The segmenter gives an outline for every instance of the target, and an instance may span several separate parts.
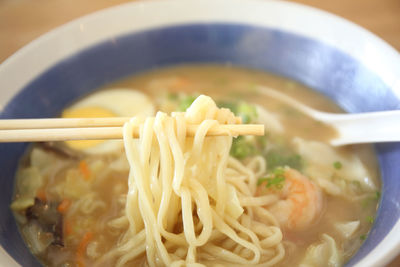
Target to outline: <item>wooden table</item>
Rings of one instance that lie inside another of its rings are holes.
[[[128,2],[127,0],[0,0],[0,62],[4,61],[5,59],[17,50],[42,34],[66,22],[97,10],[118,4]],[[400,50],[400,0],[295,0],[292,2],[297,2],[317,7],[336,14],[352,21],[366,28],[381,37],[398,50]]]
[[[129,1],[125,0],[0,0],[0,62],[4,61],[5,59],[17,50],[42,34],[66,22],[97,10]],[[336,14],[354,22],[369,30],[379,36],[400,51],[400,0],[294,0],[292,1],[316,7]],[[400,266],[400,255],[389,266],[391,267]]]

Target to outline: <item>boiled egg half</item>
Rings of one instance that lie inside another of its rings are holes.
[[[64,118],[93,118],[116,117],[150,116],[153,116],[155,112],[155,108],[148,96],[141,92],[133,89],[118,88],[114,89],[107,89],[96,92],[82,99],[63,111],[61,117]],[[66,145],[73,149],[81,151],[90,154],[106,154],[119,152],[123,149],[123,144],[122,140],[77,140],[75,141],[67,141]]]

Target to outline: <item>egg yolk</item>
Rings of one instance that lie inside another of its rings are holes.
[[[112,117],[116,117],[116,114],[107,109],[100,107],[83,107],[81,108],[68,109],[64,110],[61,116],[63,118],[97,118]],[[65,143],[70,147],[74,149],[80,150],[84,150],[98,145],[106,141],[107,140],[76,140],[72,141],[66,141]]]

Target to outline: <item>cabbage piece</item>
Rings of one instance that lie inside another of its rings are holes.
[[[279,120],[278,115],[265,109],[265,108],[258,105],[256,105],[256,111],[258,115],[257,122],[257,123],[261,123],[265,125],[268,132],[270,132],[274,134],[279,134],[283,133],[284,129],[284,128],[280,121]]]
[[[357,221],[353,221],[336,223],[335,222],[334,226],[338,232],[346,238],[350,238],[358,229],[360,225],[360,221],[358,219]]]
[[[377,187],[369,177],[366,168],[358,157],[353,155],[344,155],[340,154],[333,148],[328,145],[321,142],[304,140],[300,138],[296,138],[292,141],[297,151],[307,163],[304,169],[304,173],[316,182],[320,186],[323,188],[326,193],[333,195],[340,195],[345,196],[358,194],[357,190],[354,186],[354,183],[357,183],[362,191],[372,192],[377,190]]]
[[[235,188],[232,185],[228,184],[227,186],[227,190],[228,194],[227,195],[228,199],[228,203],[226,207],[227,211],[227,213],[233,217],[235,219],[236,219],[240,216],[241,216],[244,211],[244,210],[240,204]]]
[[[13,211],[22,211],[29,207],[34,205],[34,199],[36,195],[39,188],[43,186],[44,180],[43,176],[40,174],[39,170],[35,167],[30,167],[19,170],[17,173],[17,190],[18,198],[12,202],[11,206],[10,206]]]
[[[65,198],[72,199],[78,199],[82,197],[84,195],[90,192],[90,189],[89,182],[85,181],[82,177],[81,173],[77,170],[72,169],[67,172],[66,176],[65,183],[59,184],[57,187],[59,194],[60,195]]]
[[[106,174],[108,171],[107,165],[105,164],[103,160],[98,159],[88,163],[88,168],[90,171],[91,176],[92,178],[96,178],[98,177],[102,174]],[[92,179],[91,181],[93,181]]]
[[[99,250],[100,247],[99,242],[95,241],[88,243],[86,251],[88,256],[92,259],[96,259],[100,257],[102,255]]]
[[[327,234],[322,234],[320,242],[310,245],[307,249],[306,254],[299,266],[302,267],[317,267],[321,266],[338,267],[342,265],[341,253],[337,248],[335,240]]]
[[[40,254],[45,251],[48,246],[52,243],[54,239],[53,239],[52,235],[47,235],[43,233],[41,228],[38,224],[37,222],[32,222],[22,227],[22,232],[25,237],[25,239],[31,251],[34,255],[36,255]]]
[[[17,174],[17,189],[18,195],[22,198],[34,198],[36,195],[38,189],[43,185],[44,179],[37,168],[35,167],[30,167],[19,170]]]
[[[25,214],[17,212],[14,212],[13,214],[15,219],[17,223],[23,225],[27,223],[28,221],[25,215]]]
[[[9,207],[14,211],[22,211],[34,205],[34,198],[32,197],[21,197],[23,198],[19,198],[12,202],[11,206]]]
[[[116,171],[121,171],[121,172],[125,171],[129,171],[130,167],[127,159],[124,153],[123,155],[118,158],[109,164],[109,168]]]
[[[46,152],[41,149],[37,148],[34,148],[31,153],[30,158],[30,162],[32,167],[36,167],[40,172],[43,176],[47,169],[52,167],[56,160],[53,154],[49,153]]]

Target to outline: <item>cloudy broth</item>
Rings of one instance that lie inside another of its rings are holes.
[[[127,224],[113,220],[124,211],[124,199],[128,188],[127,181],[128,171],[125,166],[123,153],[108,155],[89,155],[66,148],[65,144],[33,144],[22,160],[18,171],[14,200],[33,197],[38,210],[28,205],[26,209],[18,208],[14,209],[21,233],[34,254],[47,266],[90,266],[97,262],[98,258],[120,241],[127,227],[112,228],[112,224]],[[256,144],[257,153],[266,159],[268,171],[273,171],[272,165],[279,167],[288,165],[298,170],[312,180],[308,175],[316,173],[312,160],[302,154],[308,145],[324,147],[330,139],[337,135],[334,129],[310,118],[290,106],[265,96],[259,86],[274,88],[318,110],[337,113],[343,112],[332,101],[294,81],[257,70],[217,65],[185,65],[151,71],[128,77],[99,89],[104,90],[112,88],[133,88],[147,94],[155,103],[157,110],[171,112],[181,105],[187,95],[207,94],[223,105],[234,105],[238,102],[252,103],[264,108],[278,119],[284,130],[278,134],[266,124],[266,137]],[[311,245],[321,244],[321,235],[327,234],[334,239],[343,263],[349,260],[363,243],[373,225],[380,194],[379,166],[372,147],[368,145],[354,145],[338,148],[329,148],[329,153],[343,160],[335,160],[318,169],[327,169],[331,175],[325,179],[335,188],[328,193],[323,189],[322,211],[311,227],[301,231],[282,228],[285,257],[277,266],[295,266],[302,262]],[[372,186],[368,188],[358,181],[351,178],[342,180],[342,176],[348,173],[346,168],[352,168],[352,164],[346,164],[347,160],[354,162],[363,167]],[[39,153],[40,161],[48,162],[50,167],[43,163],[34,165],[43,178],[33,193],[26,191],[23,177],[36,175],[37,170],[31,167]],[[358,222],[358,227],[347,236],[338,228],[345,222]],[[38,247],[32,239],[32,231],[38,228],[43,230],[39,241],[45,244]],[[41,210],[45,205],[53,207],[57,220],[43,218],[39,216],[54,216]],[[46,235],[55,229],[42,229],[44,223],[48,227],[59,227],[57,238]],[[128,263],[132,266],[146,265],[144,255],[142,260]],[[324,157],[323,149],[316,149],[315,158]],[[252,155],[248,156],[237,155],[238,159],[246,163]],[[106,266],[114,265],[114,261],[104,261],[99,265]],[[335,191],[338,187],[346,190],[351,193]]]

